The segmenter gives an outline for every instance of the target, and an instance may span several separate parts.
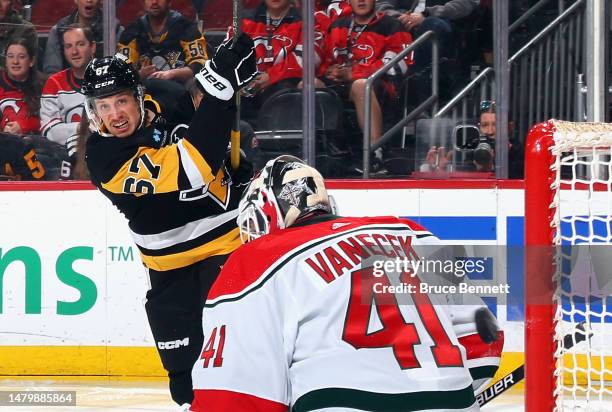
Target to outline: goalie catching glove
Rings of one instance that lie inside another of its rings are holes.
[[[250,82],[257,74],[253,41],[245,34],[241,34],[234,45],[233,39],[227,40],[219,46],[213,58],[205,63],[205,66],[195,77],[198,82],[207,94],[211,95],[221,100],[229,101],[237,91]]]

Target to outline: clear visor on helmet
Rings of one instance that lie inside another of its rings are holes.
[[[98,133],[106,137],[112,136],[106,129],[102,120],[97,111],[96,101],[107,96],[101,97],[95,97],[91,96],[85,98],[85,109],[89,122],[89,128],[92,133]],[[134,95],[140,110],[140,122],[138,128],[142,127],[145,118],[144,99],[144,90],[143,86],[137,86],[134,90]],[[119,89],[115,94],[119,93],[125,90],[132,90],[130,89]]]
[[[240,237],[243,244],[256,239],[268,233],[269,231],[269,225],[264,213],[251,202],[246,205],[245,208],[241,210],[238,216],[237,221],[240,232]]]

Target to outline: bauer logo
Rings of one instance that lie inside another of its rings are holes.
[[[89,277],[74,270],[74,263],[81,260],[93,261],[93,247],[78,246],[67,249],[60,253],[52,264],[47,260],[43,260],[40,255],[35,249],[25,246],[20,246],[9,249],[0,248],[0,316],[4,310],[2,298],[4,294],[6,285],[10,276],[12,289],[15,289],[15,277],[25,275],[25,279],[19,281],[18,285],[22,285],[25,290],[25,315],[42,314],[42,297],[50,295],[50,280],[48,276],[55,275],[62,284],[76,290],[78,294],[78,299],[63,300],[63,296],[54,296],[55,304],[54,310],[59,315],[80,315],[90,310],[96,302],[98,293],[96,283]],[[14,295],[21,294],[21,290],[11,290]],[[43,272],[46,276],[43,283]]]
[[[157,342],[158,348],[161,350],[177,349],[181,347],[182,346],[186,347],[189,346],[189,337],[183,338],[185,339],[165,342]]]

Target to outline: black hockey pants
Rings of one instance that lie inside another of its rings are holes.
[[[202,312],[206,297],[211,287],[228,255],[211,257],[205,260],[187,267],[162,272],[153,270],[149,270],[151,289],[147,292],[145,308],[157,349],[164,367],[168,373],[170,390],[172,398],[177,404],[191,403],[193,399],[191,372],[194,363],[199,355],[203,343],[202,320]]]

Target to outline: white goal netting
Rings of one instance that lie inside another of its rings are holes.
[[[555,121],[554,144],[551,149],[554,161],[551,167],[554,178],[552,186],[553,200],[550,206],[554,212],[551,224],[554,228],[556,297],[557,308],[555,319],[557,397],[556,410],[571,411],[577,410],[612,411],[612,297],[612,192],[612,124],[590,123],[572,123]]]

